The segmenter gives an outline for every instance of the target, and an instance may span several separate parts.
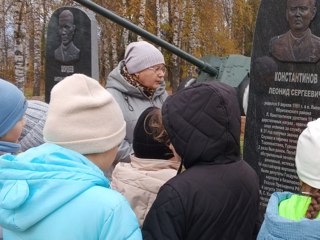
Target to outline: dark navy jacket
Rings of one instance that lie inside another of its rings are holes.
[[[181,157],[186,170],[170,180],[161,188],[156,199],[147,216],[142,229],[144,239],[161,239],[206,240],[215,239],[220,240],[227,239],[234,240],[239,239],[248,240],[252,239],[255,224],[258,212],[259,187],[257,174],[246,162],[240,159],[240,112],[235,90],[231,87],[218,82],[191,85],[167,98],[162,108],[163,121],[171,141],[176,151]]]

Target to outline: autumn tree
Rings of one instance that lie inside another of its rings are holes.
[[[13,36],[11,37],[9,33],[9,29],[13,27],[13,21],[12,17],[13,17],[12,11],[13,7],[13,1],[5,0],[0,0],[0,77],[7,79],[13,78],[11,72],[13,64],[13,60],[10,56],[10,49],[12,52],[13,46]]]
[[[250,57],[251,52],[256,15],[261,0],[213,0],[209,1],[197,0],[155,0],[151,1],[141,0],[129,0],[113,1],[93,0],[94,2],[126,19],[162,39],[198,58],[210,55],[222,57],[232,54],[242,54]],[[79,7],[86,11],[90,11],[73,0],[54,0],[50,1],[42,0],[18,0],[14,1],[0,0],[0,72],[1,76],[15,81],[22,90],[27,82],[32,88],[32,95],[41,95],[44,72],[45,50],[47,25],[52,14],[57,8],[65,6]],[[99,47],[100,81],[104,82],[111,70],[123,59],[125,48],[130,42],[143,39],[136,34],[97,14]],[[156,46],[164,54],[168,71],[166,78],[174,91],[176,90],[180,80],[186,77],[194,75],[196,67],[163,48]],[[14,28],[14,32],[9,30]]]
[[[232,10],[232,20],[231,24],[232,38],[234,39],[241,54],[248,56],[250,56],[251,52],[253,37],[253,33],[255,25],[256,13],[258,12],[259,0],[234,0]]]

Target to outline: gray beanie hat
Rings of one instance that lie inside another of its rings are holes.
[[[28,107],[24,116],[25,122],[26,122],[19,141],[21,145],[20,151],[25,151],[32,147],[35,147],[40,145],[44,143],[43,136],[43,130],[46,119],[48,108],[48,104],[44,102],[36,100],[28,100]]]
[[[125,64],[130,75],[131,74],[136,73],[141,71],[149,67],[160,64],[165,64],[164,57],[163,55],[156,47],[149,43],[145,41],[140,41],[138,42],[133,42],[128,45],[125,52],[125,56],[124,58]]]

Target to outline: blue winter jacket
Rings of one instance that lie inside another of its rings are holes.
[[[320,219],[316,219],[312,220],[305,218],[299,221],[295,221],[284,218],[279,216],[278,213],[279,212],[278,207],[281,201],[289,198],[294,193],[286,192],[276,192],[271,195],[266,211],[265,218],[258,235],[257,240],[278,240],[282,239],[291,240],[303,240],[301,239],[310,240],[320,240]]]
[[[110,189],[109,182],[100,169],[85,157],[79,153],[66,149],[54,144],[45,144],[29,150],[16,156],[6,154],[0,157],[0,224],[4,229],[4,240],[11,240],[83,240],[102,240],[142,239],[137,219],[124,197],[119,193]]]

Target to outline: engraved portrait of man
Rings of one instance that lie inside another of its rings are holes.
[[[59,18],[59,34],[61,39],[61,43],[59,47],[54,51],[54,59],[63,64],[68,65],[72,64],[78,61],[80,57],[80,50],[74,45],[73,40],[76,28],[74,24],[74,17],[71,11],[69,10],[65,10],[60,13]]]
[[[316,5],[316,0],[287,0],[286,14],[286,18],[288,22],[290,29],[289,31],[281,35],[274,37],[270,40],[269,50],[271,55],[275,58],[280,61],[287,62],[298,62],[315,63],[319,61],[320,57],[320,38],[312,33],[309,27],[311,22],[314,18],[317,12]]]

